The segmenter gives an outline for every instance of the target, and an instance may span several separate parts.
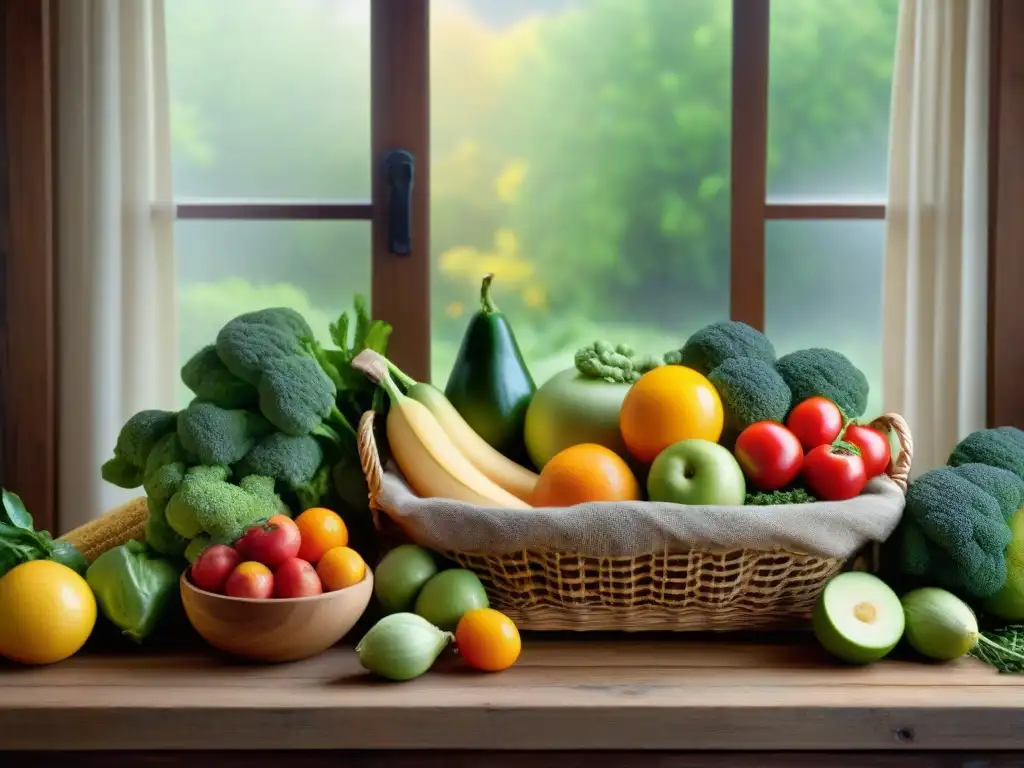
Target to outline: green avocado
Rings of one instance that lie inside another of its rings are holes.
[[[510,459],[521,462],[526,457],[523,436],[526,412],[536,388],[507,318],[500,312],[490,296],[492,273],[483,278],[481,290],[481,307],[470,320],[445,389],[445,395],[470,426],[489,444]]]

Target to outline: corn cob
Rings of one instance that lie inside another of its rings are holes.
[[[100,517],[70,531],[59,538],[69,542],[79,550],[90,564],[100,555],[132,539],[143,541],[148,513],[147,499],[144,495],[111,510]]]

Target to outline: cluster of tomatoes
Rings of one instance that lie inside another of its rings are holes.
[[[734,449],[735,456],[749,481],[761,491],[769,492],[783,489],[799,478],[817,499],[825,501],[839,501],[852,498],[860,494],[870,479],[885,472],[891,460],[891,452],[888,437],[876,428],[846,420],[838,407],[825,397],[813,397],[799,403],[788,416],[785,424],[765,421],[748,426],[738,437]]]
[[[356,551],[348,547],[348,530],[340,516],[326,508],[313,508],[305,511],[293,520],[285,515],[275,515],[264,524],[253,527],[232,546],[217,544],[205,548],[190,568],[190,579],[200,589],[233,597],[260,599],[307,597],[352,586],[362,581],[366,573],[366,563]]]

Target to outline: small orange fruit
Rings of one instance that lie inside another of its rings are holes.
[[[295,520],[303,539],[297,556],[315,565],[327,551],[333,548],[347,546],[349,537],[347,528],[341,517],[334,511],[320,507],[313,507],[302,512]]]
[[[455,631],[456,643],[459,654],[473,668],[484,671],[500,671],[508,668],[514,664],[521,652],[521,639],[517,628],[513,622],[503,614],[491,608],[478,608],[466,612],[459,621]]]
[[[604,446],[592,443],[583,443],[564,449],[553,457],[543,468],[534,489],[531,501],[534,507],[560,507],[595,501],[621,501],[641,499],[641,488],[631,469],[619,455]]]
[[[651,370],[634,383],[626,394],[620,410],[620,428],[623,439],[631,455],[644,464],[649,464],[668,446],[687,439],[701,439],[718,443],[723,427],[723,408],[719,395],[709,380],[695,369],[676,365],[666,365]]]
[[[328,550],[320,559],[316,567],[316,571],[326,592],[343,589],[359,583],[363,580],[366,574],[366,563],[358,552],[346,546],[339,546]]]

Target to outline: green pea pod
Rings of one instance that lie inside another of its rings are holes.
[[[89,567],[86,573],[86,580],[94,592],[103,615],[132,640],[139,643],[152,634],[168,610],[177,594],[181,565],[174,561],[160,557],[139,542],[133,540],[101,554]]]

